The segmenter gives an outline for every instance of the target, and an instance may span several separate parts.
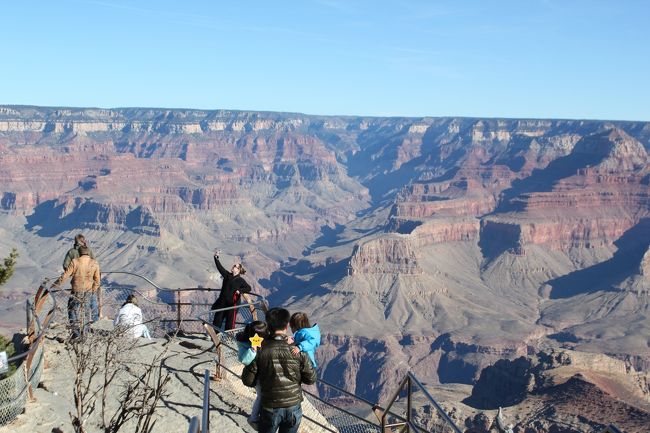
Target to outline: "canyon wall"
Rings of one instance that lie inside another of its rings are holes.
[[[243,260],[255,291],[268,295],[271,302],[310,312],[326,336],[319,357],[326,377],[363,395],[385,397],[406,369],[413,369],[430,383],[475,383],[483,368],[502,358],[515,359],[545,345],[565,346],[590,352],[606,352],[647,369],[648,299],[650,216],[650,123],[573,120],[441,118],[380,118],[218,110],[88,109],[0,106],[0,248],[19,247],[23,264],[9,289],[28,289],[43,276],[60,272],[60,254],[79,230],[85,232],[105,269],[138,271],[171,287],[218,284],[210,259],[213,249],[222,249],[225,261]]]

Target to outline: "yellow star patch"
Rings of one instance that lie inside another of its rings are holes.
[[[254,337],[250,337],[249,339],[251,342],[253,348],[257,348],[257,347],[261,348],[262,342],[265,339],[261,337],[257,334],[256,332]]]

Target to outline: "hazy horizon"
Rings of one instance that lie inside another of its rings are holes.
[[[524,3],[511,0],[487,4],[475,2],[383,2],[320,0],[282,4],[254,2],[244,9],[235,4],[200,1],[182,5],[174,2],[144,2],[67,0],[55,3],[7,4],[1,34],[7,42],[4,53],[8,66],[0,71],[1,104],[73,107],[191,107],[204,110],[218,109],[380,117],[463,117],[482,118],[650,120],[648,75],[650,59],[643,54],[650,30],[644,23],[650,8],[645,2],[581,1],[568,3],[552,0],[537,0]]]

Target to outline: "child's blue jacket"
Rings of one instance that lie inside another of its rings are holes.
[[[310,328],[304,328],[297,331],[294,335],[294,339],[295,343],[300,350],[308,355],[314,368],[317,368],[317,364],[315,358],[315,349],[319,347],[321,340],[321,335],[318,323]]]
[[[255,359],[256,353],[252,348],[250,343],[245,342],[241,342],[237,341],[238,349],[238,358],[241,363],[245,365],[248,365]]]

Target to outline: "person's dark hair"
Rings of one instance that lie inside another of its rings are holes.
[[[272,334],[279,330],[286,329],[289,324],[290,319],[290,315],[289,311],[283,308],[276,308],[278,307],[267,310],[266,317],[270,333]]]
[[[296,312],[291,316],[290,323],[292,330],[299,330],[305,328],[311,328],[309,320],[305,312]]]
[[[87,244],[84,235],[80,234],[79,234],[75,236],[75,243],[83,247],[87,247]]]
[[[264,339],[269,338],[269,331],[267,323],[260,321],[254,321],[247,324],[243,331],[238,333],[236,336],[236,340],[240,342],[248,342],[250,338],[254,337],[256,334]]]
[[[134,294],[130,294],[123,305],[124,306],[130,303],[136,306],[138,306],[138,302],[136,297]]]
[[[79,255],[81,256],[85,255],[89,255],[90,251],[91,250],[87,247],[83,246],[79,248]]]

